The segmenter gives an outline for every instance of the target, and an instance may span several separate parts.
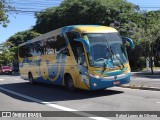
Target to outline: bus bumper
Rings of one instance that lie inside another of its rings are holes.
[[[91,77],[89,78],[90,84],[90,90],[94,90],[103,89],[115,86],[119,86],[123,84],[129,83],[130,81],[130,75],[131,77],[130,73],[127,73],[125,76],[118,78],[119,77],[115,78],[115,76],[110,76],[113,77],[109,80],[104,78],[99,79]]]

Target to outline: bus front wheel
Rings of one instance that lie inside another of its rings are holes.
[[[31,85],[35,84],[32,74],[33,73],[29,73],[29,82]]]
[[[69,75],[68,74],[65,78],[65,87],[70,91],[75,91],[74,83],[72,77]]]

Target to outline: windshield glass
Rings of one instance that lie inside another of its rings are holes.
[[[97,67],[108,67],[123,66],[124,63],[127,62],[127,56],[124,45],[123,46],[122,40],[118,33],[89,33],[87,34],[83,34],[83,36],[84,38],[89,40],[90,48],[91,49],[90,53],[88,53],[89,64],[92,66]]]

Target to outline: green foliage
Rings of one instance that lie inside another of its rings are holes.
[[[0,0],[0,23],[3,27],[7,27],[7,25],[9,22],[8,15],[8,11],[10,11],[14,9],[15,8],[11,7],[7,1],[8,0]]]
[[[143,68],[144,68],[146,64],[146,60],[144,56],[139,57],[139,60],[137,62],[137,67],[142,69]]]
[[[14,55],[15,55],[14,52],[7,50],[3,50],[3,53],[1,55],[1,64],[5,65],[9,65],[9,63],[15,62]],[[17,60],[16,59],[16,61],[17,61]]]
[[[18,51],[17,50],[16,46],[39,35],[53,30],[61,27],[70,25],[87,24],[95,24],[109,26],[116,28],[122,36],[127,36],[133,39],[135,44],[135,49],[133,50],[128,49],[128,54],[131,67],[136,69],[140,68],[145,67],[145,58],[149,56],[151,58],[153,55],[155,59],[155,65],[159,67],[160,55],[160,11],[150,11],[148,12],[140,11],[138,6],[131,3],[127,2],[127,0],[63,0],[60,6],[48,8],[40,12],[35,14],[37,20],[35,25],[32,30],[22,31],[24,32],[19,32],[14,35],[7,40],[7,44],[11,43],[13,44],[9,51],[14,53],[15,56],[18,54],[14,51]],[[18,58],[14,58],[15,61]]]
[[[55,12],[56,8],[57,7],[52,7],[54,8],[48,8],[39,13],[36,13],[35,15],[37,19],[36,24],[36,26],[34,26],[34,30],[40,33],[45,33],[46,31],[50,31],[51,29],[52,27],[53,29],[53,24],[56,24],[54,25],[55,27],[57,23],[58,25],[58,21],[55,21],[55,23],[51,23],[53,22],[53,17],[55,19],[57,16],[54,14],[55,15],[51,14]]]
[[[40,13],[36,14],[37,21],[35,26],[32,28],[36,31],[40,33],[45,33],[55,29],[59,28],[63,26],[71,25],[86,24],[93,24],[106,25],[108,26],[113,23],[115,25],[116,23],[121,24],[126,22],[127,21],[126,18],[128,13],[132,12],[132,13],[137,10],[137,6],[134,5],[125,1],[126,0],[64,0],[59,7],[55,7],[51,8],[45,10]]]
[[[32,39],[40,35],[39,33],[29,30],[27,30],[25,31],[16,33],[16,34],[10,37],[7,41],[7,42],[11,42],[14,46],[18,46],[20,44]]]
[[[2,55],[1,53],[0,62],[1,64],[6,65],[10,63],[17,63],[18,61],[18,45],[22,43],[27,41],[28,40],[32,39],[40,35],[39,33],[29,30],[27,30],[25,31],[16,33],[16,34],[12,36],[4,43],[4,46],[5,50],[4,48]]]

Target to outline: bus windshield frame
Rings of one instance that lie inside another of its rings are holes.
[[[125,46],[124,45],[121,36],[117,33],[119,32],[114,32],[110,33],[84,33],[82,34],[83,38],[89,41],[90,49],[90,51],[87,56],[88,56],[89,65],[92,67],[108,67],[106,68],[118,67],[123,66],[124,68],[124,64],[128,62],[128,58]]]

